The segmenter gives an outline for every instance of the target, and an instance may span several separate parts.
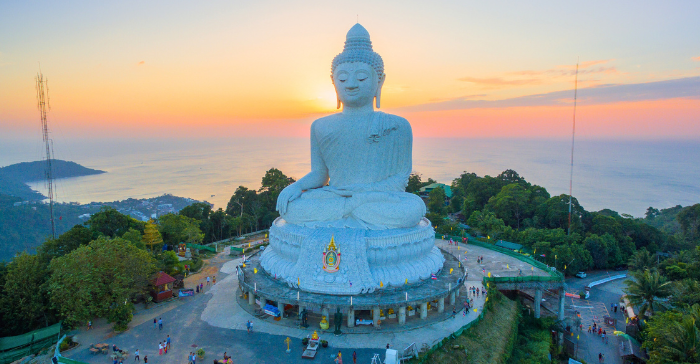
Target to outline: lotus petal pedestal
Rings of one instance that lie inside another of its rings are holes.
[[[401,229],[374,230],[343,228],[310,228],[289,224],[282,218],[278,218],[271,227],[269,237],[270,244],[261,255],[261,266],[269,274],[285,281],[289,286],[309,292],[339,295],[354,295],[373,292],[377,289],[400,286],[428,279],[442,269],[445,260],[443,255],[435,245],[434,231],[429,221],[424,218],[416,227]],[[337,249],[337,272],[324,268],[324,251],[328,250],[332,238]]]

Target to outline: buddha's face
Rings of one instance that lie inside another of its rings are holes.
[[[380,86],[378,82],[378,76],[373,68],[368,64],[360,62],[353,62],[351,63],[343,63],[337,66],[333,74],[333,81],[338,97],[345,107],[355,108],[371,104]]]

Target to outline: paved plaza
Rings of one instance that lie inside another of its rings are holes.
[[[373,355],[378,353],[383,360],[387,342],[392,348],[401,350],[414,342],[419,349],[424,345],[431,346],[476,318],[483,308],[485,296],[473,297],[477,313],[472,310],[464,317],[458,306],[456,318],[451,317],[453,307],[446,305],[445,311],[449,317],[439,316],[433,309],[423,325],[418,317],[411,317],[400,332],[398,324],[384,323],[381,330],[349,329],[343,324],[344,334],[337,337],[329,332],[323,332],[313,321],[308,329],[300,329],[289,323],[296,318],[286,318],[278,323],[269,318],[259,319],[252,316],[241,306],[246,303],[237,299],[239,292],[236,270],[241,259],[232,259],[224,252],[209,260],[204,272],[187,277],[186,288],[204,281],[206,276],[216,275],[218,283],[205,289],[204,294],[178,299],[136,312],[129,330],[120,334],[113,334],[111,325],[102,320],[95,322],[95,329],[86,332],[83,327],[75,331],[75,339],[82,345],[63,354],[68,357],[90,363],[110,363],[108,356],[90,354],[88,350],[90,344],[104,342],[134,352],[138,347],[142,358],[147,355],[150,363],[187,363],[187,354],[201,347],[206,351],[205,362],[221,358],[225,352],[233,358],[234,363],[307,363],[301,356],[302,348],[301,339],[311,335],[315,328],[321,337],[329,342],[329,348],[322,348],[314,361],[324,363],[331,363],[334,355],[340,350],[346,363],[350,362],[354,350],[357,354],[359,363],[370,363]],[[542,275],[546,274],[514,258],[475,246],[460,244],[459,248],[441,240],[436,240],[437,245],[461,258],[469,273],[465,286],[480,287],[484,272],[497,276],[519,275],[520,270]],[[158,343],[165,339],[168,334],[171,338],[172,348],[166,355],[158,356]],[[153,325],[153,318],[163,318],[164,327],[161,331]],[[244,324],[250,319],[253,323],[253,333],[248,333]],[[284,341],[289,336],[291,340],[291,353],[287,353]],[[463,288],[457,306],[464,302],[467,294]],[[476,264],[476,256],[484,256],[484,264]],[[133,357],[128,362],[133,362]]]

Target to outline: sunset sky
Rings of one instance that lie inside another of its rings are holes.
[[[384,1],[197,1],[112,1],[4,1],[0,3],[0,137],[30,137],[40,128],[33,80],[40,68],[49,81],[51,103],[50,124],[69,137],[184,137],[307,136],[310,122],[335,110],[335,94],[329,77],[331,59],[342,50],[345,34],[357,20],[369,31],[375,49],[384,59],[387,77],[382,96],[382,110],[408,118],[417,137],[507,137],[570,138],[576,61],[580,59],[577,134],[583,137],[634,139],[700,139],[700,1],[649,2],[631,1],[546,2]]]

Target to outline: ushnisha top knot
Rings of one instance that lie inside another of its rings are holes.
[[[370,65],[376,72],[378,76],[378,82],[381,82],[384,72],[384,66],[383,61],[380,55],[373,51],[372,45],[368,31],[361,25],[357,23],[348,31],[343,52],[339,54],[333,59],[332,64],[331,77],[339,64],[350,62],[361,62]]]

